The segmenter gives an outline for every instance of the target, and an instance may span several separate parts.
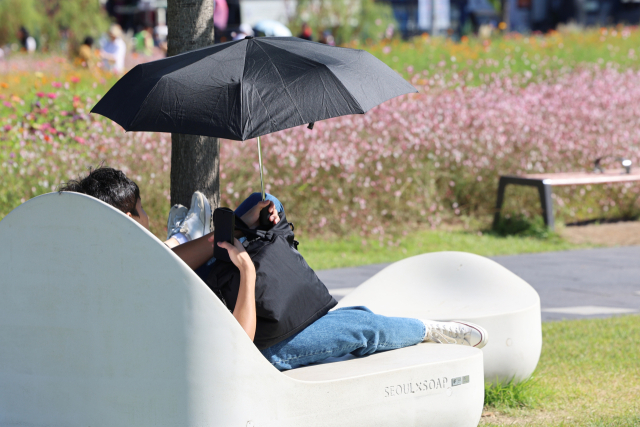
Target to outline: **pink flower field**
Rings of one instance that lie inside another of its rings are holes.
[[[413,75],[412,81],[421,93],[393,99],[361,116],[348,116],[317,123],[313,132],[302,126],[263,137],[266,189],[281,199],[300,232],[307,235],[356,233],[383,237],[391,230],[425,226],[436,227],[443,222],[478,222],[487,225],[493,212],[498,174],[590,170],[594,159],[603,155],[624,156],[640,166],[640,71],[585,66],[581,69],[549,75],[546,81],[522,85],[527,76],[496,77],[477,87],[465,86],[465,75],[446,79],[435,73],[423,72]],[[55,189],[58,184],[102,162],[124,170],[140,184],[146,209],[155,218],[151,228],[160,237],[165,231],[164,221],[169,208],[170,136],[165,134],[126,134],[116,124],[87,112],[110,85],[108,78],[49,73],[28,91],[17,96],[9,84],[0,87],[0,172],[3,182],[0,198],[0,218],[24,200]],[[640,213],[638,185],[624,184],[607,186],[558,189],[554,198],[557,218],[566,222],[599,217],[634,217]],[[221,176],[221,204],[233,207],[260,185],[255,140],[243,142],[222,141]],[[506,212],[538,216],[539,206],[535,189],[510,189],[507,194]]]

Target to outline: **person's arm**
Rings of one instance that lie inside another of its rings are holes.
[[[255,289],[256,274],[254,265],[245,249],[237,239],[234,239],[234,246],[227,242],[219,242],[218,245],[228,251],[231,260],[240,272],[240,284],[239,291],[234,310],[233,315],[253,342],[255,336],[256,324]]]
[[[214,234],[210,233],[199,238],[171,248],[175,254],[179,256],[189,267],[195,270],[200,267],[206,262],[213,257],[212,243]]]
[[[273,202],[266,200],[257,203],[257,204],[241,217],[242,221],[250,228],[256,228],[259,224],[259,220],[260,212],[263,208],[268,206],[269,216],[269,221],[273,223],[274,225],[279,223],[280,219],[277,211]]]
[[[171,248],[175,254],[179,256],[190,267],[195,270],[201,266],[213,256],[212,244],[214,236],[212,232],[200,238]],[[273,224],[277,224],[280,220],[278,213],[273,202],[269,201],[260,201],[241,218],[249,228],[256,228],[259,224],[259,215],[262,208],[268,206],[270,215],[269,219]]]

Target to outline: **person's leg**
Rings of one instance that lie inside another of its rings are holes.
[[[421,320],[408,318],[388,317],[374,314],[365,307],[348,307],[335,310],[330,312],[297,334],[267,349],[262,350],[262,354],[279,370],[291,369],[321,361],[329,357],[340,357],[351,353],[358,357],[377,352],[401,348],[417,344],[424,340],[426,333],[426,326]]]

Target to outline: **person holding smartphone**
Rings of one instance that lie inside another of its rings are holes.
[[[384,316],[373,313],[365,307],[346,307],[330,311],[296,333],[261,351],[270,363],[281,371],[320,362],[330,357],[340,357],[351,354],[357,357],[381,351],[391,350],[417,344],[423,342],[464,345],[483,348],[488,340],[487,332],[481,327],[472,323],[459,321],[449,322]],[[142,200],[138,186],[121,171],[111,168],[100,167],[89,171],[87,177],[67,182],[58,191],[73,191],[93,196],[113,206],[144,227],[149,229],[149,219],[142,205]],[[232,314],[253,342],[256,331],[256,269],[249,255],[238,239],[233,242],[218,242],[219,247],[227,251],[230,259],[240,272],[240,280],[237,299]],[[173,247],[172,251],[203,278],[202,270],[211,266],[214,235],[209,232]],[[279,224],[283,205],[270,194],[264,202],[258,192],[249,196],[234,212],[250,228],[258,227],[260,220],[260,210],[267,208],[270,223]],[[287,274],[287,268],[282,268],[282,274]]]

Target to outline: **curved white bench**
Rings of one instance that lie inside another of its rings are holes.
[[[476,426],[480,418],[483,404],[483,376],[482,351],[467,347],[424,344],[363,358],[302,368],[281,374],[266,361],[219,299],[176,255],[145,229],[115,209],[95,199],[75,193],[52,193],[35,198],[14,209],[0,224],[0,426],[100,427],[104,426],[167,427],[382,426]]]
[[[522,279],[492,260],[477,255],[461,252],[437,252],[414,256],[392,264],[362,284],[340,301],[337,307],[363,305],[382,315],[439,320],[464,320],[476,323],[487,329],[490,342],[483,348],[485,380],[489,382],[514,380],[520,381],[531,376],[539,360],[542,344],[540,298],[536,291]]]

